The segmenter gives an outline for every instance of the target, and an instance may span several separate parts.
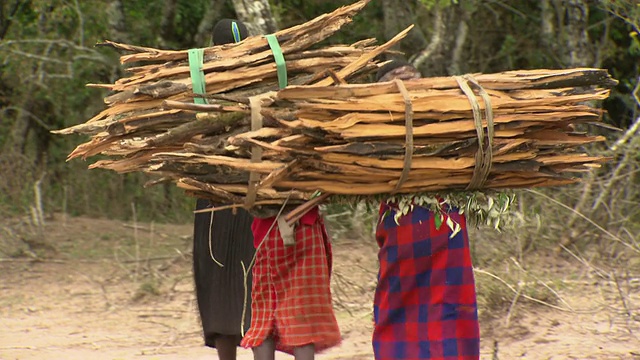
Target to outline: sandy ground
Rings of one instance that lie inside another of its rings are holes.
[[[0,359],[93,359],[217,359],[214,351],[203,346],[197,317],[190,268],[190,226],[139,224],[136,231],[132,226],[116,221],[76,218],[49,222],[45,233],[48,240],[58,249],[58,253],[42,261],[7,257],[0,259]],[[483,359],[640,359],[640,276],[629,274],[614,283],[592,275],[581,266],[574,264],[575,273],[556,274],[565,286],[555,290],[562,299],[553,307],[514,297],[513,305],[498,312],[481,309]],[[343,335],[343,345],[321,355],[318,359],[373,359],[370,341],[372,326],[371,303],[375,281],[376,261],[374,244],[342,240],[335,243],[334,304]],[[253,359],[249,351],[241,349],[239,359]],[[484,273],[477,273],[478,282],[489,281]],[[279,354],[278,359],[293,358]]]

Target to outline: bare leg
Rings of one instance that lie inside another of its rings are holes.
[[[258,346],[253,348],[254,360],[275,360],[275,342],[272,337],[267,337],[262,344]]]
[[[230,335],[218,335],[215,340],[215,344],[218,354],[218,358],[221,360],[236,360],[237,352],[237,346],[240,340],[238,336]]]
[[[307,345],[306,345],[294,348],[294,354],[295,360],[314,360],[315,358],[315,348],[314,344],[309,344]]]

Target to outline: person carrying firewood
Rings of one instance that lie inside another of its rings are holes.
[[[425,360],[464,360],[479,359],[479,327],[475,283],[471,259],[465,216],[453,208],[443,205],[444,212],[436,212],[412,202],[411,211],[400,217],[398,203],[387,201],[381,204],[376,231],[376,239],[379,246],[379,259],[380,267],[374,299],[374,319],[373,346],[376,360],[400,359]],[[395,79],[406,80],[421,78],[421,73],[406,61],[396,60],[382,66],[376,75],[379,82],[391,81]],[[452,227],[447,224],[459,224]]]
[[[296,360],[313,360],[316,353],[337,345],[341,342],[341,335],[333,309],[330,286],[330,278],[332,258],[330,242],[319,209],[316,205],[299,219],[292,229],[282,219],[287,212],[277,208],[266,208],[255,214],[252,228],[256,250],[256,260],[253,269],[252,304],[252,320],[249,330],[242,340],[242,346],[252,348],[255,360],[275,360],[275,350],[293,354]],[[285,244],[283,237],[291,240],[292,244]],[[287,211],[292,209],[283,206]]]
[[[196,213],[194,223],[193,267],[197,301],[203,332],[205,345],[216,349],[220,360],[235,360],[243,331],[249,327],[250,316],[242,323],[242,316],[245,299],[244,278],[242,263],[249,264],[254,255],[253,238],[250,228],[253,218],[246,210],[240,209],[215,211],[215,215],[211,212]],[[212,35],[212,44],[217,45],[237,42],[249,35],[246,26],[238,20],[222,19],[215,25]],[[197,199],[196,211],[213,206],[207,199]],[[250,308],[249,302],[246,308]]]

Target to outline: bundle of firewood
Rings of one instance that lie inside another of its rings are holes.
[[[402,82],[408,94],[408,101],[399,90],[397,82],[330,86],[293,86],[263,98],[259,115],[271,126],[252,131],[245,126],[249,113],[201,113],[198,117],[218,132],[204,131],[172,151],[164,151],[174,144],[155,144],[152,136],[113,143],[107,153],[123,157],[119,159],[99,161],[91,166],[123,172],[140,171],[155,173],[174,179],[184,188],[205,193],[219,201],[238,203],[247,194],[249,173],[254,172],[262,175],[256,191],[259,200],[303,199],[316,190],[337,194],[357,195],[467,189],[472,180],[477,163],[484,161],[475,157],[482,146],[491,157],[486,178],[479,188],[491,189],[562,185],[577,181],[570,173],[597,166],[604,158],[579,152],[580,146],[604,139],[576,131],[576,124],[600,121],[601,111],[588,103],[608,96],[607,87],[614,82],[605,71],[594,69],[520,71],[476,75],[472,79],[486,91],[488,103],[480,95],[476,98],[482,117],[489,108],[492,112],[493,139],[488,143],[487,117],[481,120],[486,137],[479,140],[470,98],[461,91],[455,78],[428,78]],[[251,161],[251,151],[256,145],[263,150],[259,161]],[[241,130],[230,133],[215,126],[218,121]],[[407,164],[407,129],[411,132],[410,164]],[[408,113],[412,119],[411,127],[406,125]],[[398,185],[404,170],[406,174],[403,184]]]
[[[602,69],[534,70],[373,83],[347,84],[359,75],[366,75],[379,67],[373,59],[401,39],[406,30],[381,47],[368,40],[349,46],[332,46],[310,51],[309,47],[335,32],[369,1],[364,0],[276,34],[288,64],[289,86],[278,91],[276,67],[264,37],[251,37],[239,43],[205,49],[204,69],[208,104],[194,104],[185,51],[166,51],[109,43],[115,47],[136,52],[122,57],[122,62],[157,62],[129,69],[134,75],[105,86],[117,93],[106,98],[108,108],[85,123],[57,132],[62,134],[81,133],[93,135],[90,141],[78,146],[68,157],[88,157],[103,153],[111,158],[94,163],[89,167],[109,169],[119,172],[146,172],[174,182],[191,193],[220,203],[254,205],[304,201],[317,191],[345,195],[406,194],[447,191],[497,189],[562,185],[577,181],[571,174],[598,166],[605,158],[585,154],[583,145],[604,140],[579,131],[576,125],[599,121],[602,114],[593,102],[606,98],[615,81]]]

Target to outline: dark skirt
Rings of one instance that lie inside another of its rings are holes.
[[[245,297],[245,287],[242,263],[248,267],[255,253],[251,228],[252,218],[250,214],[242,209],[237,209],[235,214],[230,210],[216,211],[213,216],[214,220],[211,224],[211,212],[195,214],[194,231],[194,246],[193,250],[194,274],[197,300],[205,341],[205,345],[215,347],[215,339],[217,335],[235,335],[240,336],[242,332],[242,317],[243,307],[246,298],[246,309],[244,325],[244,331],[249,328],[251,317],[251,270],[249,273],[246,286],[247,292]],[[196,209],[202,209],[210,207],[208,200],[198,199]],[[216,264],[211,255],[224,266]]]

